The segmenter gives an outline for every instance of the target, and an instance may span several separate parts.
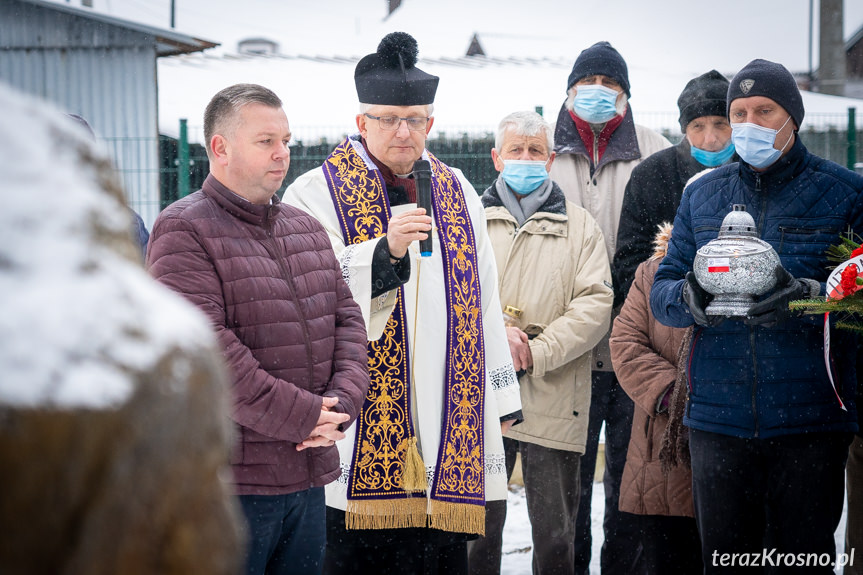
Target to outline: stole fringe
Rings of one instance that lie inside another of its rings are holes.
[[[402,476],[403,489],[408,492],[420,492],[424,491],[428,488],[425,470],[425,466],[417,446],[417,438],[414,436],[409,439],[405,455],[405,459]]]
[[[348,500],[345,520],[347,529],[388,529],[418,527],[425,527],[427,523],[427,502],[425,497],[413,497],[415,498],[381,499],[362,501]]]
[[[469,533],[485,535],[485,505],[455,503],[434,500],[430,501],[431,512],[429,518],[429,526],[438,529],[450,532]]]
[[[481,505],[433,501],[428,502],[425,498],[416,497],[403,499],[360,501],[348,500],[346,512],[346,528],[350,530],[365,529],[388,529],[418,527],[429,527],[450,532],[485,535],[485,506]]]

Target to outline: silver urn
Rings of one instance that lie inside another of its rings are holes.
[[[753,217],[746,211],[744,205],[735,204],[723,221],[717,238],[709,242],[697,251],[693,264],[693,271],[697,281],[708,293],[713,294],[714,298],[704,311],[708,314],[743,318],[757,297],[773,289],[776,282],[774,270],[780,263],[779,257],[770,244],[758,238]]]

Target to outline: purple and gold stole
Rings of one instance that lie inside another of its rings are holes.
[[[439,237],[447,294],[447,356],[440,446],[430,487],[416,449],[417,440],[411,414],[411,381],[404,285],[399,288],[396,305],[380,339],[368,344],[368,361],[371,383],[356,425],[356,438],[348,483],[346,522],[348,529],[373,529],[429,526],[447,531],[484,534],[485,519],[484,410],[485,369],[480,287],[475,238],[462,187],[454,172],[429,153],[428,158],[432,168],[432,204]],[[337,147],[322,165],[346,246],[382,237],[392,214],[382,177],[358,140],[349,137]],[[412,460],[421,466],[421,486],[406,476],[411,475]]]

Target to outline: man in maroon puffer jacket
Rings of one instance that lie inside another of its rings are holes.
[[[266,87],[241,83],[218,92],[207,106],[203,123],[211,171],[200,190],[172,204],[160,214],[153,227],[147,258],[149,271],[157,280],[185,296],[208,316],[217,334],[232,381],[233,413],[238,439],[231,459],[235,488],[251,531],[247,573],[319,573],[325,541],[324,485],[339,477],[339,457],[334,444],[358,415],[369,384],[365,327],[360,310],[342,277],[328,237],[321,225],[306,213],[282,203],[276,194],[288,170],[290,130],[280,99]]]

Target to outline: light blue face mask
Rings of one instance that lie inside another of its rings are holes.
[[[774,145],[777,134],[781,131],[790,120],[791,115],[778,131],[752,123],[732,123],[732,141],[738,154],[743,161],[755,168],[762,169],[770,166],[779,158],[791,140],[793,132],[789,135],[788,139],[781,149],[775,149]]]
[[[724,149],[717,151],[709,151],[698,148],[690,144],[691,153],[692,157],[700,164],[707,167],[716,167],[723,164],[732,157],[735,151],[734,143],[730,140],[728,144]]]
[[[541,185],[548,177],[548,173],[546,170],[546,162],[542,161],[514,160],[504,160],[504,168],[501,174],[507,185],[516,193],[520,195],[526,195],[538,189]]]
[[[618,91],[599,85],[576,86],[577,92],[573,101],[573,110],[576,115],[588,123],[597,124],[605,123],[617,115],[616,103],[618,95]]]

